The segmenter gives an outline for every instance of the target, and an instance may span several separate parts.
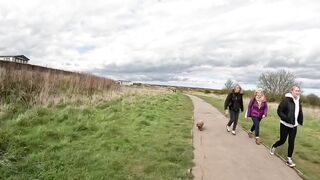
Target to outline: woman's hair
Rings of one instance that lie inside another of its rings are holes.
[[[297,87],[300,91],[301,90],[300,86],[296,85],[294,85],[290,88],[290,92],[294,90],[293,89]]]
[[[241,88],[240,89],[239,93],[242,94],[243,94],[243,92],[242,88],[239,84],[235,84],[232,89],[232,92],[235,92],[236,88],[237,87]]]
[[[257,88],[254,92],[253,98],[256,97],[257,93],[261,92],[265,97],[264,90],[261,88]]]
[[[260,92],[264,93],[263,92],[263,89],[261,88],[257,88],[255,91],[255,93]]]

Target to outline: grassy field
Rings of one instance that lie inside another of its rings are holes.
[[[114,179],[151,179],[189,179],[186,172],[188,168],[192,167],[193,151],[191,140],[192,112],[193,107],[190,99],[184,95],[178,94],[167,94],[130,96],[107,102],[101,102],[95,105],[68,105],[62,104],[49,107],[35,107],[22,111],[8,111],[9,107],[1,110],[0,117],[0,179]]]
[[[298,130],[293,157],[298,169],[302,172],[305,179],[312,180],[320,180],[320,116],[319,109],[304,108],[304,126],[298,128]],[[260,137],[264,144],[269,147],[280,137],[279,130],[280,124],[279,119],[276,113],[276,109],[278,104],[270,103],[269,106],[269,113],[268,117],[261,122],[260,131]],[[219,111],[224,112],[223,108],[224,100],[224,96],[198,96],[200,97],[217,108]],[[251,128],[252,123],[251,119],[244,118],[244,113],[240,113],[239,124],[247,131]],[[286,159],[287,153],[287,142],[282,146],[276,149],[276,153],[282,157]],[[249,101],[249,99],[245,99],[245,109],[247,109],[247,104]]]

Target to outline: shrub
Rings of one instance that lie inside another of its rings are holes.
[[[310,94],[305,97],[306,103],[307,103],[313,106],[320,106],[320,99],[317,95],[313,94]]]

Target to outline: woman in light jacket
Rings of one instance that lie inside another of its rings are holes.
[[[256,142],[257,145],[260,145],[261,143],[259,136],[260,128],[260,124],[261,120],[267,116],[268,110],[268,106],[266,98],[262,89],[260,88],[258,88],[255,92],[255,94],[253,98],[249,102],[246,116],[249,117],[253,118],[252,119],[253,124],[249,133],[248,134],[251,139],[253,136],[253,131],[255,132]]]

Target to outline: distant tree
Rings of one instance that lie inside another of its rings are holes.
[[[225,84],[225,89],[230,90],[232,89],[235,83],[230,79],[228,79]]]
[[[320,99],[317,95],[313,94],[310,94],[306,96],[306,99],[309,104],[313,106],[320,106]]]
[[[298,85],[300,84],[296,82],[294,74],[285,70],[278,70],[280,71],[262,73],[259,78],[259,82],[258,87],[259,87],[263,88],[266,93],[268,94],[270,102],[275,100],[278,99],[287,92],[289,92],[290,88],[294,85]]]

